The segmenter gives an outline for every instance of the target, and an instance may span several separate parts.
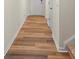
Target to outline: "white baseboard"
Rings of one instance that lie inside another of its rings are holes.
[[[20,30],[24,23],[26,19],[26,17],[25,17],[22,22],[20,26],[15,34],[12,39],[10,43],[9,41],[8,47],[7,47],[5,52],[4,53],[4,57],[6,55],[12,44],[16,38],[18,33],[19,33]]]
[[[63,48],[61,46],[58,50],[58,52],[68,52],[68,48],[67,47]]]
[[[57,51],[59,51],[59,47],[58,43],[55,39],[54,34],[53,35],[52,33],[52,37],[54,41]],[[50,28],[52,32],[53,33],[53,29],[51,28]]]
[[[57,51],[60,52],[68,52],[68,51],[67,47],[63,48],[59,46],[58,41],[57,43],[53,37],[54,42],[56,46]]]

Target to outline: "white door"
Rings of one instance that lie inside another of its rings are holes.
[[[31,4],[31,15],[43,15],[44,17],[45,13],[45,0],[30,0]]]

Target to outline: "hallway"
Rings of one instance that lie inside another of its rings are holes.
[[[49,27],[48,27],[46,19],[42,16],[28,16],[26,21],[24,23],[19,33],[16,38],[16,39],[9,50],[6,56],[5,55],[5,59],[71,59],[68,53],[61,53],[57,52],[54,42],[52,37],[52,33]]]

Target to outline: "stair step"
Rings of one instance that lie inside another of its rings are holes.
[[[27,32],[38,33],[45,33],[49,34],[52,33],[49,29],[37,28],[23,28],[22,27],[21,32]],[[24,30],[25,29],[27,30]]]
[[[69,53],[60,53],[58,52],[54,55],[48,55],[48,59],[71,59],[71,57],[69,57]]]
[[[6,57],[4,58],[9,59],[48,59],[48,56],[42,55],[20,55],[14,54],[16,55],[12,54],[10,55],[6,55]]]
[[[13,45],[8,53],[11,54],[27,54],[40,55],[44,55],[53,54],[53,50],[50,48],[55,48],[53,47],[49,47],[49,49],[46,45],[45,49],[43,45],[43,47],[38,46],[40,47],[36,46],[23,46],[19,45],[21,46],[17,45]]]
[[[16,44],[32,44],[30,45],[37,43],[51,43],[53,41],[51,40],[17,40],[13,43]]]
[[[28,37],[41,38],[46,38],[51,39],[52,38],[51,34],[41,33],[36,33],[28,32],[26,33],[20,32],[18,36],[16,37]]]

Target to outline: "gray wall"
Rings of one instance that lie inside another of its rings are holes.
[[[60,21],[59,20],[60,30],[60,45],[62,48],[63,45],[62,40],[64,42],[68,39],[75,34],[75,0],[60,0],[60,13],[59,17]]]

